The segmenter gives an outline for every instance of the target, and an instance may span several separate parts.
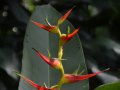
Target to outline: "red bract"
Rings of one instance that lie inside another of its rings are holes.
[[[55,26],[50,26],[44,25],[40,23],[33,21],[32,21],[34,24],[41,28],[53,33],[58,33],[57,27]]]
[[[67,11],[67,13],[58,20],[58,25],[62,24],[70,14],[72,11],[74,7],[71,8],[71,9]]]
[[[40,86],[31,80],[21,74],[20,74],[17,72],[15,73],[28,83],[32,86],[38,90],[58,90],[55,88],[48,88],[41,86]]]
[[[69,74],[65,74],[61,80],[62,83],[73,83],[84,80],[88,79],[102,73],[103,72],[108,70],[110,69],[107,69],[105,70],[91,74],[83,75],[77,75]]]
[[[71,34],[65,35],[67,34],[62,34],[61,38],[60,39],[60,43],[63,44],[64,44],[70,40],[71,40],[72,37],[76,35],[79,30],[79,28],[75,29]]]
[[[57,69],[61,69],[62,68],[61,65],[60,61],[56,59],[52,59],[45,56],[41,53],[35,49],[33,47],[33,49],[38,55],[40,57],[47,63],[52,67]]]

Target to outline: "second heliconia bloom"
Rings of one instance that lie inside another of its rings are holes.
[[[40,58],[41,58],[52,67],[56,69],[62,69],[62,66],[60,60],[55,59],[57,58],[54,59],[47,57],[40,52],[34,48],[32,49],[37,53]]]

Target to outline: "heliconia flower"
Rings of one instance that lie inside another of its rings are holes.
[[[60,60],[58,60],[55,58],[56,59],[49,58],[45,56],[40,52],[34,48],[32,48],[38,55],[40,57],[47,63],[52,67],[56,69],[62,69],[62,66]]]
[[[101,71],[91,74],[83,75],[79,75],[69,74],[65,74],[62,78],[60,82],[61,84],[68,83],[75,83],[76,82],[85,80],[95,76],[102,73],[103,72],[108,70],[110,69],[106,69],[106,70]]]
[[[15,73],[28,83],[32,86],[38,90],[57,90],[57,88],[47,88],[39,85],[34,82],[21,74],[17,72]]]
[[[40,23],[36,22],[32,20],[33,23],[37,26],[48,31],[56,34],[57,33],[58,34],[59,33],[59,29],[55,26],[50,26],[44,25]]]
[[[68,34],[62,34],[60,38],[60,44],[64,45],[65,43],[72,39],[72,37],[76,35],[78,33],[79,29],[78,27],[77,29],[75,29],[72,33],[67,35]]]
[[[72,11],[74,7],[71,8],[71,9],[66,12],[68,13],[65,13],[65,15],[61,17],[58,21],[58,25],[62,24],[70,14]]]

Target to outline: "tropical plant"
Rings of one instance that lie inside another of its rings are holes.
[[[80,67],[77,68],[74,73],[70,74],[65,72],[65,69],[63,63],[65,56],[63,59],[64,54],[64,50],[65,44],[66,44],[78,33],[79,29],[80,28],[75,29],[71,34],[70,29],[71,29],[70,26],[66,26],[64,27],[68,27],[67,30],[67,34],[64,34],[61,29],[61,25],[65,22],[66,18],[68,17],[71,12],[73,8],[71,8],[67,13],[59,18],[57,22],[57,25],[51,25],[50,21],[48,19],[50,18],[44,18],[44,19],[47,24],[48,25],[41,24],[43,23],[36,22],[36,21],[32,19],[32,21],[30,21],[30,23],[35,25],[34,27],[36,26],[42,29],[46,30],[45,33],[46,33],[47,30],[50,33],[55,34],[54,38],[58,38],[55,40],[59,40],[56,42],[58,43],[54,42],[55,43],[54,45],[58,44],[58,49],[54,49],[55,52],[58,51],[57,53],[57,57],[56,58],[52,57],[52,56],[49,50],[48,51],[48,57],[47,57],[36,49],[34,48],[32,48],[42,60],[43,60],[50,66],[55,69],[59,71],[60,77],[57,82],[57,83],[54,84],[49,86],[45,84],[44,86],[40,85],[37,84],[23,75],[17,72],[15,73],[18,75],[27,82],[35,88],[39,90],[60,90],[63,85],[66,84],[74,83],[88,79],[101,73],[104,71],[107,71],[108,69],[101,71],[91,74],[81,75],[85,71],[82,71],[86,69],[84,69],[80,71]],[[51,6],[48,5],[47,7],[46,5],[47,9],[50,8],[52,9]],[[71,50],[72,56],[74,55],[72,51]],[[40,9],[45,8],[45,6],[43,7],[40,7],[42,8]],[[67,50],[66,53],[69,53]],[[63,30],[66,28],[62,28]],[[77,58],[78,60],[81,58]],[[77,61],[73,61],[71,62],[75,62]],[[83,63],[79,63],[80,65]],[[51,39],[50,42],[52,43]],[[53,12],[51,10],[52,14]],[[29,42],[28,40],[27,44]],[[44,77],[46,78],[45,75]],[[57,77],[52,77],[55,78]],[[68,89],[71,90],[73,89]],[[30,37],[32,37],[31,35]],[[36,62],[35,60],[34,62]],[[49,78],[51,78],[50,76]],[[79,88],[77,89],[79,90]],[[85,89],[87,90],[87,88]],[[83,90],[85,90],[84,88]],[[59,37],[56,37],[57,36]],[[77,67],[77,64],[76,65]],[[23,69],[24,71],[24,68]]]

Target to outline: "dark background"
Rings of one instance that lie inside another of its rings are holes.
[[[102,84],[111,82],[119,80],[120,74],[120,21],[120,0],[0,0],[0,90],[17,90],[18,86],[19,80],[16,76],[12,71],[16,70],[19,71],[21,70],[21,63],[22,55],[23,43],[26,27],[28,21],[30,16],[34,10],[36,6],[37,5],[50,4],[60,12],[63,14],[69,9],[73,6],[75,6],[75,7],[72,13],[68,19],[76,28],[80,27],[79,35],[82,43],[86,61],[87,62],[88,72],[90,73],[94,72],[108,68],[110,68],[110,71],[106,74],[102,74],[97,77],[90,79],[90,89],[92,90],[96,87]]]

